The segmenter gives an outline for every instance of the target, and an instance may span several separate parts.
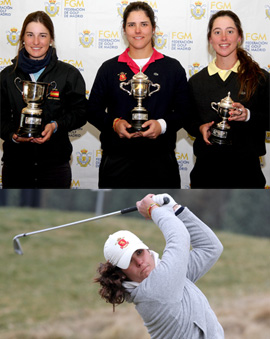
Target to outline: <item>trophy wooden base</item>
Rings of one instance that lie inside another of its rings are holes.
[[[210,142],[214,144],[223,145],[232,145],[231,134],[231,130],[229,129],[225,130],[225,129],[218,128],[218,126],[216,126],[211,128],[211,133],[212,133],[209,139]]]
[[[31,138],[31,137],[35,138],[42,137],[41,132],[42,132],[42,128],[41,123],[42,121],[40,116],[35,116],[28,114],[23,114],[22,112],[21,117],[21,123],[19,128],[17,132],[15,133],[20,137],[27,138]]]
[[[128,131],[129,133],[133,133],[142,131],[146,131],[149,127],[143,128],[142,126],[148,119],[148,113],[145,108],[141,107],[137,107],[133,109],[132,114],[132,119],[130,123],[132,126]]]

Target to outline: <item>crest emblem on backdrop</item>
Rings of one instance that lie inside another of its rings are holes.
[[[10,31],[6,32],[8,33],[7,35],[7,39],[9,43],[13,46],[16,46],[18,44],[19,40],[19,33],[17,29],[15,28],[11,28]]]
[[[155,44],[155,48],[158,49],[162,49],[166,46],[168,39],[167,41],[168,37],[168,36],[163,34],[162,32],[158,32],[156,33]]]
[[[86,167],[90,164],[91,160],[91,153],[86,150],[87,149],[82,149],[81,152],[77,152],[77,160],[78,164],[82,167]]]
[[[266,11],[266,15],[270,20],[270,6],[266,6],[266,10],[265,13]]]
[[[83,33],[80,33],[80,37],[79,39],[80,43],[84,48],[88,48],[93,44],[94,40],[94,35],[92,32],[91,35],[89,30],[84,30]]]
[[[204,17],[206,9],[205,11],[205,5],[202,5],[202,2],[198,1],[199,2],[195,2],[195,5],[191,5],[191,13],[193,17],[197,20],[199,20],[203,17]]]
[[[189,66],[189,75],[190,77],[194,75],[200,71],[201,69],[202,71],[203,66],[200,66],[200,64],[196,62],[194,63],[192,64],[194,65]]]
[[[268,143],[270,143],[270,131],[266,131],[266,137],[265,141]]]
[[[47,14],[51,17],[52,17],[56,16],[59,12],[59,3],[56,3],[56,0],[49,0],[49,2],[45,3],[46,7],[45,5],[45,10]]]
[[[122,19],[123,17],[123,15],[126,8],[128,4],[128,1],[124,0],[119,4],[116,4],[120,7],[117,7],[117,11],[119,16],[121,16]]]

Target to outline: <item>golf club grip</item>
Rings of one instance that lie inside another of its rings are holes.
[[[137,211],[137,207],[135,206],[131,207],[125,208],[121,210],[121,214],[125,214],[131,212]]]
[[[135,206],[131,207],[129,207],[121,210],[121,214],[125,214],[131,212],[137,211],[137,207]],[[164,204],[168,204],[170,201],[171,200],[167,197],[164,197],[163,202],[164,200]]]

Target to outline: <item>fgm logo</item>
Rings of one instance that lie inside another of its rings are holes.
[[[265,53],[267,50],[268,44],[267,37],[266,33],[262,33],[254,32],[252,33],[246,33],[245,49],[250,53],[255,52]]]
[[[0,16],[11,16],[13,11],[13,9],[12,5],[11,0],[0,0]]]
[[[191,64],[188,68],[189,68],[189,76],[191,77],[197,73],[201,70],[202,70],[203,66],[200,66],[200,64],[196,62],[195,63],[194,62],[192,66]]]
[[[17,29],[18,28],[11,28],[10,31],[6,32],[8,33],[7,36],[8,43],[9,43],[13,46],[17,46],[17,45],[19,41],[19,33]]]
[[[166,45],[168,40],[168,35],[164,35],[163,32],[158,32],[156,33],[155,42],[155,48],[160,50],[164,48],[165,48]]]
[[[80,39],[79,37],[80,44],[85,48],[89,48],[92,44],[93,46],[94,38],[94,33],[91,33],[91,35],[89,30],[84,30],[83,33],[80,33]]]
[[[128,1],[124,0],[122,1],[120,2],[122,3],[118,3],[117,6],[118,6],[117,9],[118,15],[122,17],[120,18],[123,18],[123,15],[125,10],[128,5]]]
[[[82,148],[81,152],[77,152],[78,156],[77,154],[77,160],[78,164],[82,167],[86,167],[90,164],[91,160],[91,153],[87,151],[89,150],[83,149]]]
[[[45,5],[45,10],[47,14],[51,17],[55,17],[59,12],[59,3],[60,2],[56,3],[56,0],[49,0],[49,2],[45,3],[46,7]]]
[[[199,2],[195,2],[195,5],[191,5],[191,10],[192,18],[193,16],[196,20],[200,20],[203,16],[204,18],[206,10],[205,8],[206,6],[201,3],[203,2],[197,1]]]

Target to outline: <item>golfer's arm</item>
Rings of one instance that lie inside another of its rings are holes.
[[[213,231],[187,208],[185,208],[177,217],[182,220],[185,225],[190,235],[192,249],[190,253],[187,276],[191,281],[195,282],[207,272],[216,262],[220,256],[223,250],[223,246]]]

